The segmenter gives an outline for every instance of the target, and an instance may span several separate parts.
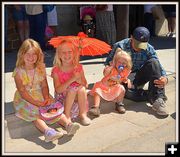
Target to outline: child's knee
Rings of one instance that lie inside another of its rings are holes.
[[[79,88],[78,93],[86,93],[86,88],[83,86]]]
[[[75,90],[68,90],[67,93],[67,95],[73,95],[77,93]]]
[[[119,87],[121,88],[121,92],[124,94],[125,94],[125,90],[126,91],[124,86]]]

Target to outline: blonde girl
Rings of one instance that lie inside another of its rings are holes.
[[[69,121],[71,122],[71,120],[77,118],[78,115],[79,117],[82,125],[88,125],[92,122],[91,121],[87,116],[87,111],[88,103],[87,98],[86,87],[88,86],[87,83],[84,73],[83,68],[81,64],[79,64],[79,57],[78,50],[70,40],[63,40],[57,48],[54,60],[54,66],[52,70],[52,75],[54,83],[55,92],[55,96],[56,100],[57,100],[64,104],[65,110],[64,112]]]
[[[91,93],[94,97],[94,107],[93,105],[89,112],[89,113],[94,116],[100,116],[100,108],[99,110],[100,104],[100,102],[101,96],[104,100],[116,102],[115,103],[116,107],[116,110],[120,113],[125,113],[125,111],[126,111],[124,107],[123,100],[125,93],[125,89],[123,85],[121,84],[126,83],[127,83],[129,88],[131,87],[131,84],[129,79],[127,78],[131,71],[132,65],[131,58],[129,54],[124,51],[120,49],[117,49],[116,53],[111,66],[106,66],[104,70],[104,76],[102,80],[96,83],[95,84],[92,89],[91,92]]]
[[[53,119],[47,121],[43,121],[39,113],[39,108],[43,106],[49,105],[54,102],[53,98],[50,96],[49,91],[46,75],[44,60],[44,56],[40,47],[38,43],[31,39],[26,39],[22,44],[18,52],[16,66],[14,70],[13,75],[17,89],[14,96],[14,107],[16,112],[16,116],[24,120],[29,122],[33,122],[36,127],[43,133],[45,137],[45,141],[48,142],[53,141],[63,136],[63,132],[59,132],[54,129],[49,127],[47,124],[52,124],[57,122],[66,127],[68,135],[74,134],[79,127],[78,125],[73,124],[68,121],[64,114],[62,114]]]

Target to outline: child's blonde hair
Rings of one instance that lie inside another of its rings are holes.
[[[18,51],[17,59],[16,63],[16,67],[20,67],[23,68],[25,64],[24,60],[24,56],[28,50],[33,49],[37,56],[37,60],[35,64],[35,67],[40,67],[44,66],[44,55],[41,49],[39,43],[32,39],[26,39],[22,44]]]
[[[78,48],[74,45],[72,41],[67,39],[68,40],[63,40],[57,48],[56,51],[53,63],[54,67],[55,66],[61,67],[62,66],[62,62],[60,58],[59,57],[58,52],[59,52],[61,47],[62,47],[63,44],[69,44],[71,47],[74,54],[72,55],[74,55],[73,64],[75,66],[79,64],[79,53]]]
[[[130,55],[126,52],[119,48],[117,48],[115,54],[113,58],[113,65],[115,66],[116,63],[118,59],[122,57],[122,56],[126,56],[126,65],[128,69],[131,69],[132,67],[132,60]]]

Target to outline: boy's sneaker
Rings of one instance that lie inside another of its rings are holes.
[[[61,132],[59,132],[54,129],[47,129],[45,132],[45,142],[48,142],[53,141],[59,138],[61,138],[64,134]]]
[[[71,123],[66,126],[67,135],[74,135],[76,132],[80,127],[79,125],[74,123]]]
[[[126,111],[125,107],[124,109],[124,105],[121,101],[121,103],[115,103],[115,110],[122,114],[124,114]]]
[[[93,107],[89,110],[89,114],[95,116],[99,117],[100,115],[100,111],[99,107]]]
[[[152,108],[152,109],[156,111],[158,115],[167,116],[169,115],[168,111],[166,110],[166,106],[164,100],[161,98],[157,98],[159,99],[156,99],[152,105],[153,105]]]

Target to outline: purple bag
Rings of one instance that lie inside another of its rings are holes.
[[[58,102],[56,102],[52,104],[47,106],[39,107],[39,112],[42,119],[46,120],[50,120],[59,116],[63,113],[64,109],[63,103],[62,105],[61,103],[57,101]]]

